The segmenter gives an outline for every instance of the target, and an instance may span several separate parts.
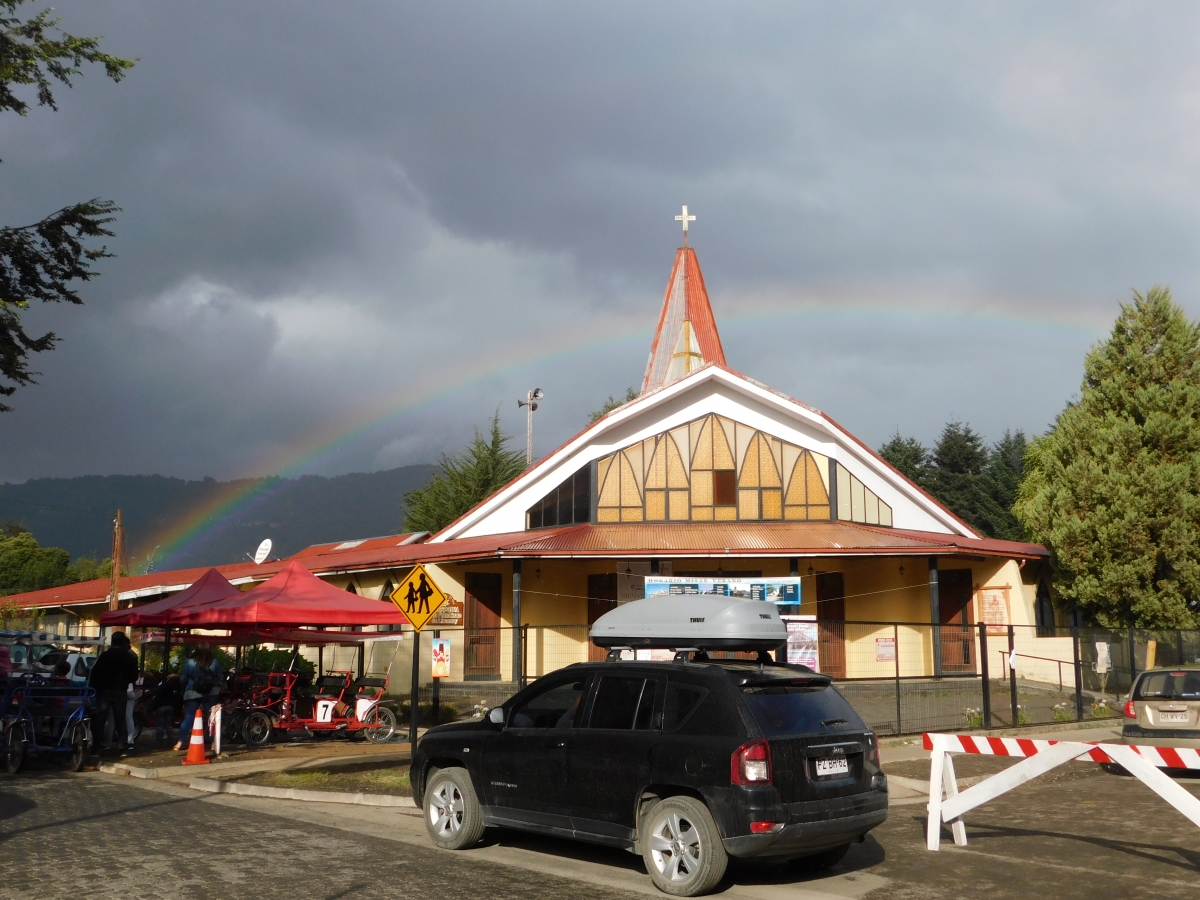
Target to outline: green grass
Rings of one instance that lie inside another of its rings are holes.
[[[358,792],[406,796],[410,795],[410,785],[407,764],[387,766],[365,765],[310,769],[302,769],[257,773],[237,779],[242,783],[282,788],[343,792]]]

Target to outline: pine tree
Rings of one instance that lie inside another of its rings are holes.
[[[975,508],[973,512],[979,528],[988,536],[1006,540],[1023,541],[1028,539],[1024,528],[1012,510],[1017,498],[1028,443],[1023,432],[1019,430],[1014,433],[1006,430],[1002,438],[991,449],[977,485]]]
[[[1031,442],[1015,512],[1034,540],[1051,548],[1057,592],[1064,601],[1105,627],[1198,627],[1200,604],[1200,327],[1188,321],[1165,288],[1157,287],[1123,305],[1110,337],[1089,352],[1079,401],[1064,409],[1050,434]]]
[[[980,479],[988,460],[988,452],[981,437],[968,425],[953,420],[946,425],[931,454],[929,471],[925,488],[939,501],[966,522],[979,530],[983,530],[979,508]]]
[[[524,451],[509,451],[504,446],[512,439],[500,431],[498,410],[490,422],[490,435],[486,441],[477,429],[471,444],[460,455],[442,455],[438,471],[427,485],[405,494],[405,530],[437,532],[479,503],[526,469]]]
[[[891,439],[879,449],[879,455],[914,483],[924,486],[929,473],[929,450],[915,438],[901,436],[898,430]]]

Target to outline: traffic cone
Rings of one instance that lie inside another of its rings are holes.
[[[205,756],[203,725],[203,719],[201,711],[197,709],[194,721],[187,754],[181,765],[194,765],[211,763]]]

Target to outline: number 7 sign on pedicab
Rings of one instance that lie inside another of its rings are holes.
[[[415,630],[419,632],[425,627],[448,599],[428,574],[422,565],[417,565],[391,594],[391,600],[405,615]]]

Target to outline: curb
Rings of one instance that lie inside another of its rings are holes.
[[[416,809],[414,801],[408,797],[372,794],[360,792],[354,793],[281,788],[238,783],[206,778],[195,778],[188,785],[191,789],[215,793],[224,793],[248,796],[316,802],[363,805],[368,806]]]
[[[387,761],[408,758],[405,750],[389,753],[379,753],[348,756],[318,757],[302,757],[298,759],[273,759],[230,761],[224,762],[213,760],[206,771],[211,773],[222,772],[249,774],[280,769],[320,767]],[[105,774],[145,779],[159,779],[178,778],[191,774],[181,765],[168,767],[139,767],[124,763],[110,763],[97,766],[97,770]]]

